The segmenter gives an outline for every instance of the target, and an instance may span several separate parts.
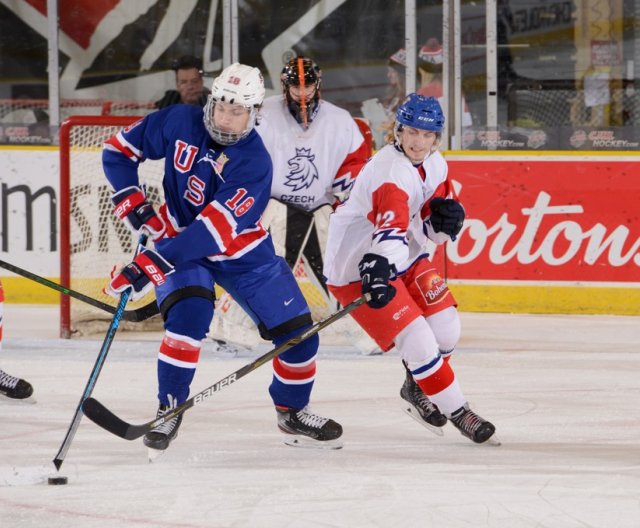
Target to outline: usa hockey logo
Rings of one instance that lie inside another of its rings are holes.
[[[296,156],[290,159],[287,163],[291,169],[288,175],[286,176],[287,180],[284,184],[292,189],[292,191],[297,191],[308,188],[312,185],[315,180],[319,179],[318,171],[314,163],[315,155],[311,155],[311,149],[296,149]]]

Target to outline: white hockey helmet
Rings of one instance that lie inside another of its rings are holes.
[[[226,68],[214,79],[210,94],[204,109],[204,123],[206,128],[213,140],[222,145],[229,145],[235,143],[248,135],[254,127],[257,121],[258,109],[262,104],[265,96],[265,90],[263,77],[259,69],[238,63],[234,63]],[[219,101],[232,104],[238,104],[247,108],[251,113],[245,130],[240,133],[232,133],[224,132],[216,128],[213,117],[215,104]]]

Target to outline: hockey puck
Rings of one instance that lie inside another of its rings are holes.
[[[49,477],[48,480],[48,485],[66,485],[68,482],[68,478],[65,476],[59,476],[55,477]]]

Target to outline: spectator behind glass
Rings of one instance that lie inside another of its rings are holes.
[[[176,73],[176,90],[167,90],[161,100],[155,102],[156,108],[160,109],[171,105],[180,103],[201,106],[205,106],[210,90],[204,87],[202,65],[202,61],[194,56],[185,55],[178,59],[174,64],[172,68]]]
[[[404,99],[406,95],[406,85],[405,81],[406,69],[406,49],[400,48],[389,57],[387,64],[387,71],[386,75],[388,83],[385,94],[382,99],[374,98],[363,101],[361,108],[364,118],[368,120],[376,147],[381,149],[385,144],[385,136],[388,129],[393,125],[397,108]]]
[[[420,76],[420,88],[416,91],[420,95],[436,98],[442,107],[446,109],[446,102],[444,98],[442,77],[443,65],[443,52],[441,44],[437,38],[431,38],[418,50],[418,69]],[[472,125],[472,117],[463,93],[462,98],[462,127],[468,127]]]
[[[388,87],[386,95],[383,101],[383,105],[387,114],[391,117],[390,121],[392,121],[398,107],[406,96],[406,50],[402,48],[398,50],[389,58],[387,70]]]

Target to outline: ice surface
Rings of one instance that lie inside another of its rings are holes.
[[[84,418],[60,472],[70,479],[67,486],[47,486],[46,478],[56,473],[52,461],[64,437],[101,345],[101,338],[65,341],[57,339],[57,313],[53,307],[5,305],[5,343],[0,358],[0,368],[29,380],[35,386],[36,405],[0,400],[0,526],[14,528],[199,527],[288,527],[587,528],[638,528],[640,517],[640,318],[605,316],[537,316],[463,313],[463,338],[452,363],[473,409],[496,424],[502,447],[475,446],[448,424],[443,437],[433,435],[402,413],[399,391],[404,376],[398,355],[363,356],[350,349],[322,349],[312,408],[343,423],[345,446],[341,451],[289,448],[282,443],[268,395],[270,368],[267,364],[186,413],[179,437],[165,455],[151,465],[141,440],[130,442],[111,436]],[[118,334],[93,395],[130,422],[143,423],[155,414],[155,341]],[[255,353],[224,354],[206,345],[192,388],[199,391],[254,359]]]

